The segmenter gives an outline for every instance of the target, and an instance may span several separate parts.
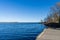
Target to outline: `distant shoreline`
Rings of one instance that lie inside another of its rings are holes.
[[[0,22],[1,23],[34,23],[43,24],[41,22]]]

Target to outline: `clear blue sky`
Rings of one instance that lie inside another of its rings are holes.
[[[42,18],[42,21],[49,13],[50,7],[52,7],[55,3],[60,1],[60,0],[0,0],[0,22],[40,22]]]

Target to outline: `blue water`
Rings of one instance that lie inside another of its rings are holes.
[[[45,26],[43,24],[35,23],[0,23],[0,40],[35,40],[38,35],[44,30]]]

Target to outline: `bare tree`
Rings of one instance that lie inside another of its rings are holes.
[[[45,22],[49,23],[53,22],[58,23],[60,23],[60,2],[56,3],[51,9],[51,13],[48,15],[46,20],[48,20]]]

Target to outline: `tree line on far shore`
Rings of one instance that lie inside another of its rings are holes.
[[[45,19],[44,21],[47,23],[60,23],[60,2],[56,3],[52,8],[51,6],[51,10],[49,14]]]

